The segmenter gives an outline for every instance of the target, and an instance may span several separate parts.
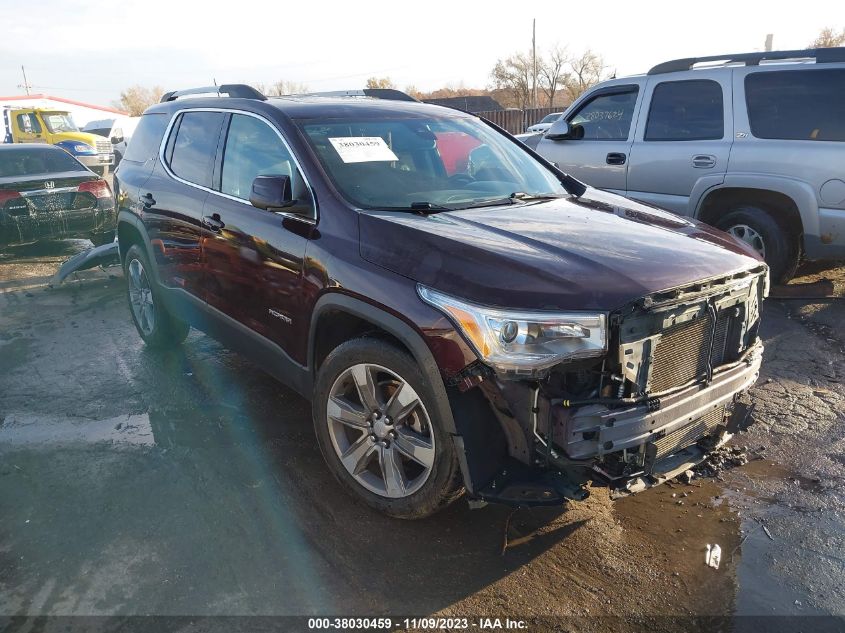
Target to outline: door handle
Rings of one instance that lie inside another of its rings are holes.
[[[155,205],[156,201],[150,193],[146,193],[140,197],[140,201],[143,203],[144,207],[149,208]]]
[[[712,155],[694,155],[692,158],[692,164],[694,168],[713,168],[716,164],[716,157]]]
[[[624,165],[626,161],[626,153],[612,152],[607,154],[606,159],[606,163],[609,165]]]
[[[215,213],[210,216],[202,216],[202,224],[212,231],[217,233],[225,227],[225,223],[220,219],[220,214]]]

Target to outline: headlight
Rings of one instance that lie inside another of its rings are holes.
[[[76,144],[72,146],[75,153],[95,153],[96,149],[90,145],[84,144]]]
[[[607,317],[606,313],[570,312],[564,313],[512,311],[481,306],[458,299],[418,284],[418,293],[423,300],[444,312],[455,324],[469,341],[480,358],[495,369],[506,372],[531,373],[551,367],[565,360],[601,356],[607,351]]]

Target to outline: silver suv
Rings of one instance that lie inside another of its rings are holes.
[[[544,135],[527,139],[527,144],[565,171],[592,185],[708,222],[751,244],[769,262],[773,282],[785,282],[793,275],[802,255],[810,260],[845,257],[845,48],[768,52],[681,59],[659,64],[645,75],[614,79],[600,84],[577,99]]]

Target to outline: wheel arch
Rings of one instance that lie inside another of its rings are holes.
[[[153,265],[156,261],[149,236],[143,223],[137,216],[126,211],[120,211],[118,215],[117,228],[118,245],[121,264],[123,264],[127,253],[131,246],[136,244],[145,250],[147,256]],[[160,280],[157,267],[154,264],[151,271],[156,282],[160,284]]]
[[[735,179],[726,178],[722,185],[705,191],[698,202],[694,217],[714,226],[720,217],[733,207],[744,204],[764,207],[771,212],[777,222],[786,230],[803,239],[803,235],[814,235],[819,233],[818,207],[813,191],[804,183],[784,178],[776,180],[767,177]]]
[[[325,358],[337,345],[356,336],[367,335],[382,336],[405,349],[417,362],[432,386],[437,400],[438,413],[452,435],[456,434],[454,419],[449,405],[444,382],[437,364],[431,351],[419,332],[406,322],[378,307],[357,298],[344,294],[333,292],[324,295],[316,302],[310,326],[308,352],[308,365],[314,375]],[[336,329],[327,334],[326,328],[345,321],[345,325],[340,330]]]

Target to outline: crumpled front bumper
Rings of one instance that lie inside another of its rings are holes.
[[[738,362],[717,370],[709,384],[696,384],[659,399],[659,408],[644,403],[622,408],[612,408],[602,405],[589,405],[571,409],[559,404],[553,405],[551,413],[553,443],[571,459],[588,459],[623,450],[638,447],[692,423],[714,409],[730,404],[736,395],[753,385],[758,376],[762,358],[763,345],[758,340]]]

